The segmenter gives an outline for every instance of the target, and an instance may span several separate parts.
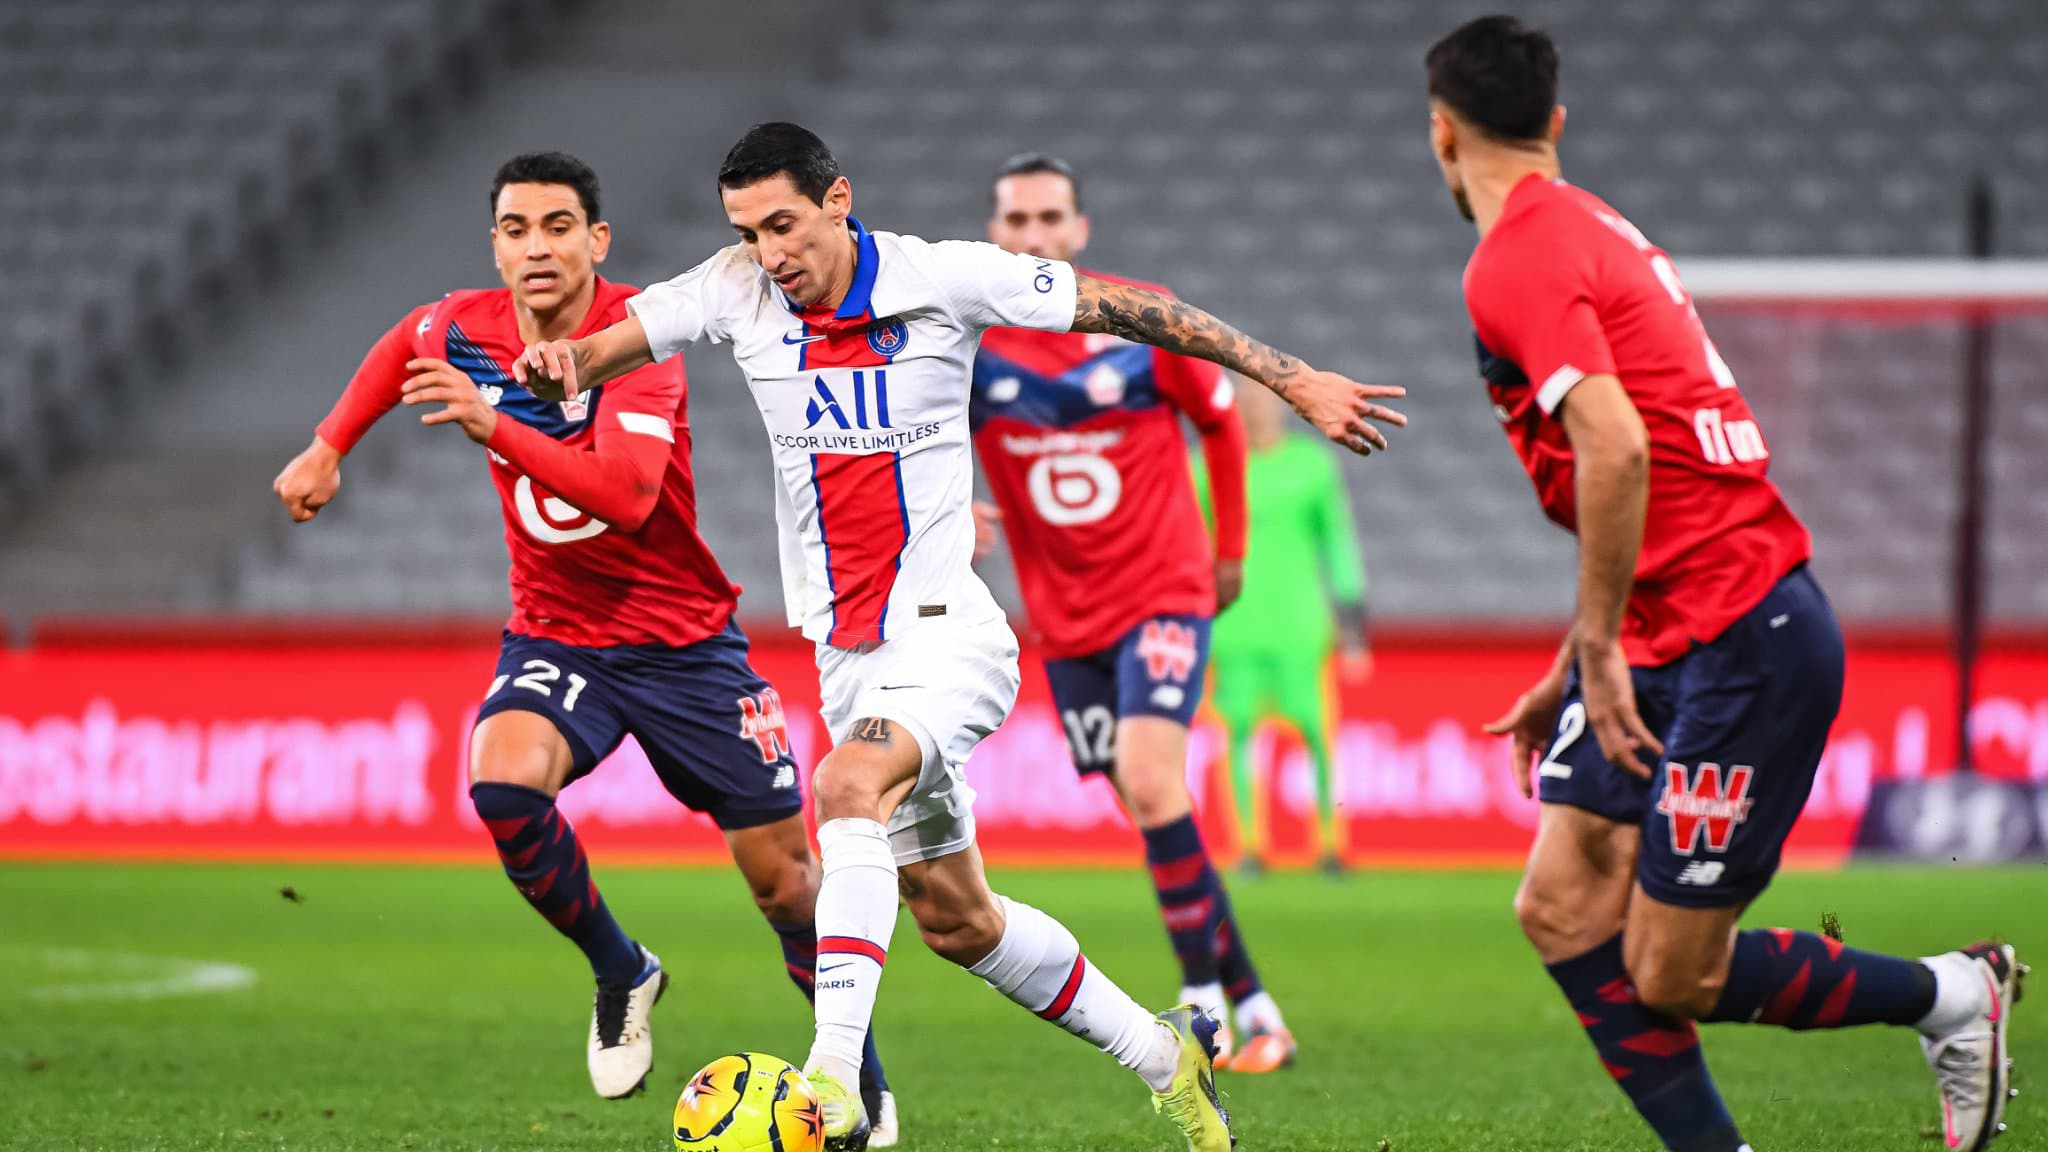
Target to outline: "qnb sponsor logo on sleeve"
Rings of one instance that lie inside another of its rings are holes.
[[[247,719],[171,720],[147,713],[123,715],[112,701],[96,698],[77,715],[44,715],[28,723],[0,715],[0,823],[22,820],[43,824],[198,825],[266,821],[282,825],[371,824],[421,825],[435,815],[428,773],[440,740],[428,709],[416,700],[401,700],[388,715],[327,720],[300,716]]]

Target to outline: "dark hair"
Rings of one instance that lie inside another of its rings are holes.
[[[1072,191],[1075,211],[1079,213],[1081,205],[1081,189],[1078,177],[1071,166],[1061,158],[1042,152],[1027,152],[1012,156],[997,168],[991,184],[991,197],[994,201],[994,185],[1009,176],[1049,173],[1063,177],[1069,182]]]
[[[490,191],[490,207],[495,218],[499,195],[507,185],[529,183],[567,186],[575,191],[587,217],[586,224],[602,220],[598,178],[590,167],[575,157],[561,152],[523,153],[507,161],[496,171]]]
[[[821,205],[828,189],[842,176],[838,163],[819,136],[802,127],[790,122],[768,122],[752,126],[728,152],[716,178],[720,189],[740,189],[785,174],[803,195]]]
[[[1469,21],[1436,43],[1426,55],[1429,94],[1488,135],[1506,142],[1543,139],[1556,101],[1559,60],[1555,45],[1547,34],[1506,15],[1491,15]]]

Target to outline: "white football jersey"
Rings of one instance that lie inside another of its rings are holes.
[[[777,509],[788,620],[813,640],[846,649],[896,636],[924,621],[979,622],[1002,614],[973,569],[972,474],[968,409],[972,365],[984,330],[999,325],[1067,332],[1076,311],[1076,282],[1070,264],[1009,253],[980,241],[930,241],[867,229],[849,220],[859,251],[853,283],[841,306],[797,310],[739,244],[725,249],[696,268],[634,296],[627,306],[640,318],[657,361],[700,339],[730,343],[766,425],[780,482]]]

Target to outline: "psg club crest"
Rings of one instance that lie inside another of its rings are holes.
[[[901,352],[907,343],[907,326],[902,320],[893,317],[870,326],[867,330],[867,340],[872,351],[880,356],[892,358]]]

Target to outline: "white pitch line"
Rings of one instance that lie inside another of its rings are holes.
[[[26,987],[22,995],[33,1001],[70,1003],[99,1000],[152,1000],[182,996],[216,994],[238,990],[253,985],[258,977],[253,969],[235,963],[73,949],[24,950],[75,979],[67,983]],[[93,981],[90,976],[103,973],[108,979]]]

